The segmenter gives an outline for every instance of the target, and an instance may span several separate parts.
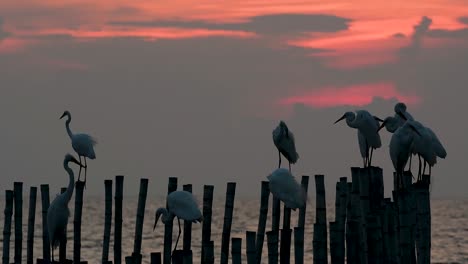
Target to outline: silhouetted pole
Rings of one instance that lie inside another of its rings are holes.
[[[298,223],[296,228],[294,228],[294,246],[295,264],[299,264],[303,263],[304,255],[304,237],[305,221],[305,217],[306,213],[307,203],[305,203],[303,207],[299,208],[299,212]],[[306,198],[308,196],[308,192],[309,176],[305,175],[303,175],[301,181],[301,186],[306,194]]]
[[[59,259],[60,263],[65,263],[66,261],[66,251],[67,237],[66,235],[60,240],[59,249]],[[66,190],[67,189],[66,187],[62,187],[61,190],[61,194],[63,194]],[[67,232],[67,228],[65,228],[65,235]]]
[[[49,185],[47,184],[41,184],[40,188],[41,188],[42,211],[42,225],[43,247],[43,260],[47,262],[50,262],[50,244],[48,234],[47,213],[50,202],[49,197]]]
[[[348,189],[347,187],[348,195],[347,206],[346,241],[347,263],[360,263],[360,250],[359,239],[361,226],[360,219],[360,211],[359,188],[359,167],[351,167],[352,179],[352,183],[348,183]]]
[[[221,264],[227,264],[229,257],[229,250],[230,234],[231,230],[233,213],[235,196],[236,185],[235,181],[227,183],[226,195],[225,208],[223,228],[222,234],[221,249]]]
[[[367,235],[366,228],[367,230],[366,219],[370,211],[369,195],[370,177],[370,168],[368,167],[366,168],[361,168],[359,175],[359,187],[360,199],[361,217],[360,217],[362,228],[361,226],[360,244],[361,250],[360,250],[363,259],[363,263],[367,263],[368,250],[367,249]]]
[[[339,195],[338,200],[339,198],[339,207],[337,211],[337,217],[334,218],[337,223],[337,233],[338,231],[337,238],[337,256],[336,263],[344,263],[345,259],[345,225],[347,214],[346,215],[347,210],[348,188],[347,177],[341,177],[338,185]]]
[[[268,253],[268,263],[271,264],[277,264],[278,262],[278,246],[277,248],[278,242],[278,232],[276,231],[269,231],[267,232],[266,233],[267,237]]]
[[[27,244],[27,264],[33,264],[34,262],[33,256],[34,240],[35,215],[36,209],[36,207],[37,187],[30,187],[29,207],[28,222]]]
[[[81,261],[81,221],[82,217],[83,195],[85,182],[77,181],[75,187],[76,190],[75,195],[74,221],[74,234],[73,257],[73,262],[76,263],[80,263]]]
[[[159,252],[154,252],[150,254],[150,264],[161,264],[161,253]]]
[[[111,231],[112,215],[112,180],[104,180],[105,190],[105,222],[103,239],[102,258],[102,263],[105,263],[109,261],[109,248]]]
[[[257,231],[256,246],[256,251],[257,257],[256,255],[257,264],[261,264],[261,259],[265,234],[267,217],[268,217],[268,212],[269,192],[270,194],[269,186],[269,182],[267,181],[262,181],[261,184],[260,213]]]
[[[410,201],[410,192],[406,189],[402,189],[397,191],[397,201],[399,221],[399,231],[400,237],[399,235],[400,261],[402,263],[411,263],[411,252],[410,219],[409,215]]]
[[[163,263],[165,264],[169,264],[171,263],[171,259],[172,241],[173,222],[171,221],[172,222],[165,223],[164,236],[164,244],[163,259]],[[177,190],[177,177],[169,177],[168,186],[168,191],[167,193],[168,195],[173,192]],[[167,201],[166,199],[166,208],[168,208]]]
[[[242,254],[241,255],[242,243],[242,239],[240,238],[232,238],[231,241],[231,246],[232,246],[231,250],[232,260],[232,264],[241,264],[242,262],[241,258]]]
[[[11,190],[6,190],[5,193],[5,205],[4,218],[3,239],[3,252],[2,263],[5,264],[9,264],[10,256],[10,245],[11,227],[13,211],[13,202],[14,192]]]
[[[256,236],[256,232],[252,231],[246,231],[246,247],[247,263],[250,264],[255,264],[256,262],[255,242]]]
[[[14,256],[15,264],[17,264],[21,263],[22,259],[22,243],[23,239],[22,224],[22,210],[23,202],[22,198],[23,188],[23,183],[21,182],[14,182],[14,209],[15,231],[15,254]]]
[[[431,222],[430,199],[430,194],[429,190],[430,182],[430,175],[422,175],[422,183],[418,187],[416,191],[417,202],[418,224],[418,231],[420,238],[418,244],[418,264],[426,263],[430,263],[431,249]]]
[[[183,249],[186,255],[190,250],[191,252],[191,247],[192,223],[191,221],[184,221],[184,226],[183,245]],[[184,185],[183,186],[183,190],[188,192],[192,193],[192,185],[190,184],[186,184]]]
[[[331,263],[339,263],[338,256],[339,255],[338,250],[338,242],[339,238],[338,227],[338,223],[334,221],[333,222],[329,222],[330,242],[330,253]]]
[[[304,206],[305,207],[299,208],[299,213],[298,222],[297,226],[303,228],[305,227],[305,219],[306,213],[307,203],[305,203]],[[305,175],[303,175],[301,181],[301,186],[303,189],[307,198],[308,192],[309,176]]]
[[[205,264],[213,264],[214,262],[214,242],[212,241],[207,241],[204,245],[204,254],[203,258],[204,258],[201,263]]]
[[[368,263],[374,263],[376,264],[383,263],[383,259],[382,252],[383,251],[382,244],[382,229],[380,222],[380,218],[374,215],[368,215],[366,221],[367,228],[368,252]]]
[[[275,231],[279,232],[279,227],[281,212],[281,201],[273,195],[272,210],[272,231]]]
[[[324,175],[315,175],[316,195],[316,223],[314,224],[313,245],[313,249],[314,263],[327,263],[328,259],[327,248],[327,244],[326,207],[325,190],[324,179]]]
[[[140,181],[139,200],[138,198],[137,216],[135,230],[134,250],[132,254],[133,261],[138,264],[141,263],[142,256],[141,253],[142,235],[144,222],[144,218],[146,202],[148,185],[148,179],[142,178]]]
[[[122,264],[122,228],[123,216],[122,212],[123,202],[123,188],[124,176],[118,175],[115,179],[116,184],[115,187],[115,205],[114,228],[114,264]]]
[[[290,250],[291,240],[291,232],[290,223],[291,213],[291,209],[289,208],[284,204],[283,226],[283,227],[280,233],[281,234],[280,245],[280,263],[283,264],[289,264],[290,262],[290,254],[291,248]]]
[[[202,262],[200,263],[205,263],[202,261],[206,260],[208,261],[205,257],[205,250],[211,246],[209,244],[211,240],[211,230],[212,208],[213,196],[214,186],[212,185],[204,185],[203,206],[203,210],[202,233],[202,242],[201,240],[202,246],[201,258]]]

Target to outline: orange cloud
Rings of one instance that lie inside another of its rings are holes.
[[[313,107],[320,108],[324,108],[340,106],[364,106],[369,104],[377,97],[387,100],[393,99],[410,104],[419,104],[421,101],[421,97],[414,95],[404,94],[398,91],[393,84],[384,82],[382,83],[374,83],[341,87],[326,87],[296,95],[288,97],[279,101],[279,105],[287,105],[302,104]]]

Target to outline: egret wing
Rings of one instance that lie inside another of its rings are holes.
[[[179,218],[184,220],[191,221],[199,220],[202,216],[201,212],[192,194],[188,192],[184,191],[178,191],[171,193],[168,197],[168,206],[170,211]]]

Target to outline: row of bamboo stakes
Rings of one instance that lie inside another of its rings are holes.
[[[335,213],[335,221],[327,223],[324,175],[315,175],[316,199],[316,210],[312,242],[314,263],[328,263],[328,251],[331,263],[430,263],[431,226],[429,190],[429,176],[423,174],[423,181],[412,185],[412,176],[409,171],[404,174],[405,188],[393,191],[393,201],[389,198],[384,198],[383,177],[382,169],[377,167],[363,168],[351,168],[352,181],[348,182],[346,177],[342,177],[336,184]],[[267,231],[266,226],[268,215],[270,190],[268,181],[261,181],[260,211],[257,231],[245,231],[247,264],[262,264],[263,246],[266,238],[268,263],[290,263],[291,246],[294,246],[294,259],[296,264],[304,264],[304,235],[306,207],[300,209],[297,225],[291,230],[291,209],[285,207],[281,210],[281,202],[273,196],[272,209],[271,229]],[[112,210],[112,180],[105,180],[105,221],[101,264],[122,264],[123,176],[116,176],[115,183],[114,210]],[[10,264],[10,242],[12,219],[14,214],[14,263],[21,263],[23,236],[22,224],[23,182],[15,182],[13,190],[5,190],[5,212],[3,238],[3,264]],[[221,246],[220,263],[227,264],[230,256],[233,264],[242,263],[242,238],[231,236],[236,186],[236,182],[228,182],[227,186]],[[165,224],[164,245],[163,252],[150,252],[150,264],[193,263],[194,258],[191,248],[191,223],[184,220],[183,235],[183,250],[176,250],[172,256],[172,223]],[[202,235],[200,263],[214,264],[214,242],[211,237],[212,210],[214,185],[204,185]],[[73,228],[74,232],[73,259],[69,260],[66,255],[66,239],[60,243],[58,263],[88,263],[81,260],[81,219],[83,203],[84,184],[78,181],[76,185]],[[141,264],[143,257],[141,250],[143,226],[148,186],[148,179],[142,178],[140,182],[135,231],[133,255],[124,257],[125,264]],[[37,191],[37,187],[30,187],[27,239],[26,264],[34,264],[34,233]],[[40,186],[42,202],[43,246],[42,259],[37,259],[37,263],[51,263],[51,258],[47,228],[47,210],[50,202],[48,185],[44,184]],[[114,211],[114,261],[109,260],[109,248],[111,237],[111,224]],[[168,194],[177,190],[177,178],[169,177]],[[302,176],[301,185],[308,192],[309,176]],[[181,189],[191,192],[193,186],[187,183]],[[280,228],[281,212],[283,211],[282,229]],[[294,233],[293,245],[291,239]],[[328,245],[328,233],[330,240]]]

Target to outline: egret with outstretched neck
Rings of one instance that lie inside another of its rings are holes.
[[[179,227],[179,231],[176,243],[174,248],[174,252],[176,250],[177,246],[181,233],[180,219],[187,221],[190,221],[195,223],[203,221],[203,217],[201,212],[192,193],[185,191],[174,191],[167,196],[167,208],[158,208],[156,212],[155,223],[154,222],[153,232],[156,227],[158,221],[160,217],[164,224],[171,223],[176,216],[177,218]]]
[[[289,164],[289,171],[291,171],[291,164],[295,164],[299,158],[299,155],[296,150],[295,143],[294,135],[287,126],[284,121],[280,121],[279,125],[272,131],[273,141],[275,145],[278,150],[279,160],[278,168],[282,167],[281,166],[281,154],[288,160]]]
[[[72,146],[76,153],[78,154],[80,163],[82,163],[81,158],[82,157],[84,158],[84,162],[85,176],[84,182],[86,183],[87,168],[87,164],[86,159],[88,158],[93,160],[97,157],[94,150],[94,146],[98,143],[93,137],[89,135],[84,133],[79,133],[75,134],[70,130],[71,115],[69,111],[65,111],[60,118],[61,119],[67,116],[66,125],[65,123],[67,133],[71,140]],[[80,180],[81,170],[80,166],[78,181]]]
[[[69,183],[67,188],[65,192],[61,194],[57,195],[50,205],[47,211],[47,224],[50,242],[50,244],[52,251],[52,262],[54,259],[54,250],[66,236],[66,228],[68,223],[68,219],[70,214],[68,204],[72,196],[74,188],[75,183],[73,170],[69,166],[69,162],[77,163],[80,167],[84,166],[74,157],[70,154],[66,154],[63,163],[63,167],[67,172],[69,176]]]

